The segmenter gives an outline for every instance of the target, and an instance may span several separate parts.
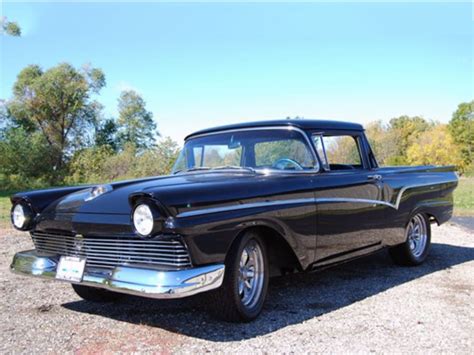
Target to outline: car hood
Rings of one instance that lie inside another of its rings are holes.
[[[173,211],[182,206],[188,206],[207,201],[216,200],[216,195],[212,193],[217,189],[222,189],[238,191],[238,186],[247,186],[246,192],[250,183],[262,179],[262,175],[246,173],[233,173],[223,172],[213,173],[209,172],[201,173],[164,176],[146,179],[125,181],[109,184],[113,189],[89,201],[91,188],[89,187],[66,195],[53,202],[42,211],[43,214],[56,213],[121,214],[130,214],[132,206],[129,201],[130,195],[144,195],[155,199],[165,206]]]

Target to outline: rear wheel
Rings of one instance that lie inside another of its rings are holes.
[[[223,284],[220,288],[212,293],[213,301],[210,305],[214,314],[221,319],[232,322],[247,322],[256,318],[260,313],[263,307],[267,291],[269,278],[268,261],[264,242],[259,235],[253,232],[250,232],[243,235],[238,242],[235,243],[229,252],[226,259],[226,269]]]
[[[72,287],[78,296],[79,295],[82,299],[89,301],[103,303],[108,302],[114,302],[120,300],[124,295],[120,293],[113,292],[103,289],[76,284],[72,284]]]
[[[429,251],[431,240],[431,231],[428,217],[425,214],[419,213],[412,216],[406,227],[406,240],[404,243],[390,249],[390,254],[395,263],[401,265],[414,266],[422,264],[427,256]]]

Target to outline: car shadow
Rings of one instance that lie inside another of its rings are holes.
[[[203,294],[180,300],[157,300],[128,296],[118,304],[100,304],[84,301],[79,301],[63,304],[63,307],[74,311],[97,315],[135,324],[142,324],[193,337],[219,342],[243,340],[270,333],[289,325],[300,323],[342,308],[389,289],[416,279],[469,261],[474,260],[474,248],[456,246],[445,244],[433,243],[429,258],[424,264],[418,267],[400,267],[393,264],[385,250],[370,256],[318,272],[297,274],[271,279],[266,305],[259,318],[251,323],[241,324],[228,323],[216,320],[206,312],[206,307],[212,307],[212,304],[206,304],[206,299]]]

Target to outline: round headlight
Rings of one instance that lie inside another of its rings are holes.
[[[140,235],[144,236],[148,236],[152,232],[154,223],[153,216],[152,212],[149,206],[145,204],[139,204],[135,209],[133,215],[133,221],[135,229]]]
[[[32,215],[30,211],[29,212],[28,207],[27,207],[20,203],[18,203],[13,207],[12,212],[11,219],[14,226],[18,229],[25,229],[29,223],[31,219]]]

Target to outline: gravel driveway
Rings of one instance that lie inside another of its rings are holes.
[[[415,268],[400,268],[391,263],[386,251],[318,273],[293,275],[272,280],[265,309],[260,318],[251,324],[228,324],[214,320],[204,310],[203,297],[174,301],[161,301],[129,297],[118,304],[98,305],[80,300],[68,284],[28,278],[10,274],[8,267],[14,252],[33,247],[27,234],[0,231],[2,246],[0,258],[0,353],[75,352],[79,353],[116,352],[222,352],[226,353],[247,352],[311,352],[326,353],[355,352],[407,352],[412,353],[441,352],[473,354],[474,350],[474,231],[452,224],[440,227],[433,227],[433,243],[430,257],[423,266]]]

